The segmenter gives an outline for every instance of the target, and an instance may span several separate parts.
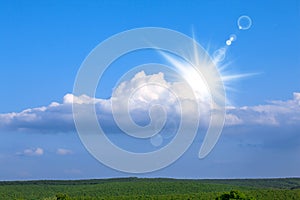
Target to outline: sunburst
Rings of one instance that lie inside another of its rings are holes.
[[[163,57],[178,73],[189,85],[193,90],[197,98],[202,101],[206,101],[211,100],[211,89],[217,92],[218,95],[221,95],[221,91],[218,91],[221,89],[220,84],[223,85],[226,92],[226,104],[231,104],[231,100],[228,94],[229,91],[237,91],[234,85],[237,81],[245,78],[253,76],[259,73],[231,73],[235,70],[230,69],[231,65],[230,66],[231,62],[224,63],[216,59],[212,58],[206,50],[205,54],[199,52],[196,44],[196,40],[194,39],[195,44],[192,52],[187,54],[189,59],[189,60],[193,62],[187,62],[187,61],[168,53],[160,51],[160,53]],[[209,88],[207,81],[216,84],[212,84],[213,88]],[[224,47],[225,50],[224,55],[226,52],[228,47]],[[221,83],[217,80],[221,77]],[[216,72],[214,69],[217,69],[217,74]]]

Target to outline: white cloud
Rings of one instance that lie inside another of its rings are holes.
[[[235,125],[242,124],[243,122],[238,116],[231,114],[226,114],[226,119],[225,117],[226,121],[226,125]]]
[[[294,99],[298,104],[299,106],[300,104],[300,93],[293,93]]]
[[[73,153],[71,150],[67,149],[66,149],[61,148],[57,149],[56,153],[59,155],[68,155]]]
[[[154,74],[150,75],[146,75],[144,71],[138,73],[130,80],[122,82],[116,89],[114,95],[111,99],[102,99],[92,98],[86,95],[76,96],[72,94],[66,94],[63,98],[63,103],[52,102],[47,106],[27,109],[20,112],[16,112],[0,114],[0,129],[7,130],[49,132],[49,131],[60,132],[75,131],[72,112],[72,103],[75,103],[84,107],[85,104],[95,104],[96,109],[99,120],[110,125],[112,124],[111,120],[112,110],[111,106],[113,102],[114,109],[118,114],[127,113],[128,111],[126,104],[128,101],[128,106],[133,119],[137,119],[139,121],[145,121],[149,120],[148,112],[153,105],[162,105],[167,113],[171,115],[178,115],[181,111],[178,100],[182,101],[182,106],[183,110],[186,110],[185,117],[193,117],[197,114],[196,109],[197,104],[193,100],[191,89],[185,82],[168,82],[166,81],[163,73]],[[209,102],[202,102],[201,107],[201,112],[202,116],[208,112]],[[127,98],[130,95],[129,101]]]
[[[26,149],[22,152],[18,152],[17,155],[30,156],[42,156],[44,154],[44,150],[42,148],[38,147],[39,148]]]
[[[187,84],[183,82],[168,82],[165,78],[163,73],[147,75],[142,70],[130,80],[122,82],[116,89],[112,98],[108,99],[104,99],[92,98],[86,95],[76,96],[72,94],[66,94],[63,98],[63,103],[53,102],[46,106],[35,108],[31,108],[18,112],[0,114],[0,130],[25,131],[50,132],[67,132],[75,130],[72,112],[72,102],[83,106],[94,103],[101,126],[116,127],[112,117],[112,103],[117,114],[121,115],[128,112],[126,105],[129,101],[128,105],[132,119],[142,123],[149,122],[149,111],[152,106],[158,104],[163,105],[165,110],[169,116],[178,117],[181,111],[178,101],[180,99],[182,108],[187,111],[181,116],[193,120],[197,115],[196,109],[197,105],[193,98],[193,94]],[[293,99],[285,101],[270,101],[263,105],[238,107],[227,107],[226,126],[241,125],[267,125],[278,126],[288,124],[300,124],[300,93],[294,93]],[[206,100],[197,98],[199,103],[201,116],[200,120],[204,120],[204,125],[209,119],[210,102]],[[128,102],[128,95],[131,95]]]
[[[231,107],[227,109],[226,124],[229,125],[238,125],[242,124],[247,125],[269,125],[273,126],[290,125],[295,125],[300,124],[300,93],[293,93],[293,99],[285,101],[270,101],[265,104],[261,105],[253,106],[235,107]]]

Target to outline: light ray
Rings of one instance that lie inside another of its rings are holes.
[[[260,74],[258,73],[244,73],[242,74],[238,74],[226,75],[222,75],[222,77],[221,77],[224,82],[224,83],[229,82],[235,80],[244,78],[249,77]]]

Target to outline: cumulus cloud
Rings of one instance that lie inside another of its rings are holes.
[[[16,112],[0,114],[0,129],[5,130],[30,131],[47,132],[51,131],[58,132],[66,132],[75,130],[72,109],[72,104],[81,105],[83,109],[86,104],[91,104],[95,105],[98,118],[102,125],[107,126],[115,126],[111,113],[116,114],[121,116],[129,111],[132,118],[137,124],[145,124],[149,123],[149,110],[157,105],[162,105],[164,110],[168,116],[176,117],[183,110],[186,118],[193,118],[197,113],[197,106],[191,88],[184,82],[167,82],[163,73],[146,75],[144,71],[140,71],[130,80],[122,82],[115,90],[113,96],[109,99],[103,99],[93,98],[86,95],[76,96],[72,94],[66,94],[63,98],[63,103],[53,102],[46,106],[27,109],[20,112]],[[209,111],[210,102],[205,101],[200,104],[201,114]],[[180,108],[179,100],[182,103]],[[202,100],[196,99],[197,102]],[[112,105],[114,109],[112,111]]]
[[[17,155],[26,156],[42,156],[44,154],[44,150],[42,148],[38,147],[39,148],[26,149],[22,152],[17,152]]]
[[[242,125],[240,124],[249,125],[269,125],[273,126],[292,125],[296,125],[300,123],[300,93],[293,93],[293,99],[285,101],[268,101],[266,104],[254,106],[232,107],[228,107],[227,109],[226,124],[229,125]]]
[[[105,99],[93,98],[86,95],[76,96],[72,94],[66,94],[61,103],[53,102],[46,106],[35,108],[31,108],[18,112],[6,113],[0,114],[0,130],[24,131],[51,132],[66,132],[75,131],[72,109],[72,103],[83,106],[93,104],[95,108],[99,121],[102,127],[107,127],[110,131],[114,130],[119,131],[113,117],[113,113],[119,115],[121,119],[124,114],[129,112],[131,117],[137,124],[142,125],[149,123],[149,110],[158,105],[162,105],[167,116],[177,120],[179,115],[192,121],[197,115],[197,104],[200,108],[201,120],[209,120],[209,115],[211,104],[206,98],[195,98],[191,89],[187,83],[183,82],[168,82],[165,78],[163,73],[147,75],[143,70],[135,75],[132,79],[120,83],[110,99]],[[233,106],[227,108],[226,123],[227,126],[245,125],[269,125],[274,126],[300,124],[300,93],[294,93],[293,99],[285,101],[270,101],[265,104],[256,106],[233,107]],[[61,149],[56,153],[63,155],[70,153]],[[161,116],[161,112],[157,112],[157,119]]]
[[[58,150],[57,148],[56,154],[61,155],[68,155],[73,153],[71,150],[67,149],[59,148]]]
[[[47,106],[37,108],[27,109],[20,112],[15,112],[3,114],[0,114],[0,129],[9,130],[24,130],[51,131],[53,130],[66,131],[72,130],[74,126],[73,121],[72,115],[71,104],[65,103],[65,102],[61,104],[54,102]]]

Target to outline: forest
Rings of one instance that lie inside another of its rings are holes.
[[[154,200],[165,199],[169,200],[174,199],[196,200],[201,199],[205,200],[210,199],[224,200],[228,199],[259,200],[271,200],[280,199],[284,200],[291,199],[300,200],[300,178],[264,179],[202,179],[198,180],[188,179],[147,178],[138,178],[132,177],[130,178],[98,179],[84,180],[49,180],[27,181],[4,181],[0,182],[0,199],[6,200],[34,200],[38,199],[47,200],[97,200],[104,199],[113,200],[122,199],[126,200],[141,199]]]

